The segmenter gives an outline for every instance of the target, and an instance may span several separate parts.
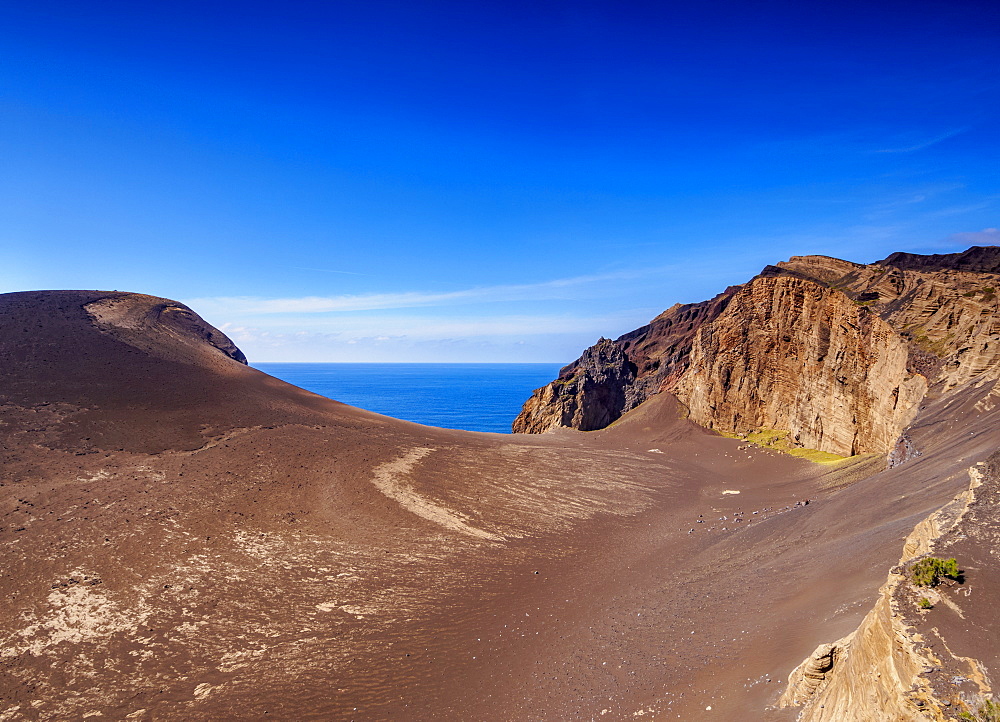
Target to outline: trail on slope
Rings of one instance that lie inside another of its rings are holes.
[[[404,485],[403,478],[408,475],[417,462],[432,452],[431,448],[417,447],[400,457],[375,468],[372,481],[376,488],[386,496],[397,502],[407,510],[414,514],[448,529],[475,537],[492,541],[503,541],[503,537],[469,525],[459,514],[428,499]]]

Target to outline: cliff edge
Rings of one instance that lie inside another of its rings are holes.
[[[836,642],[821,645],[789,675],[788,686],[779,701],[779,707],[803,706],[800,722],[861,722],[874,719],[891,719],[903,722],[940,722],[957,719],[979,719],[960,715],[976,713],[993,692],[983,659],[962,654],[986,655],[955,633],[955,626],[967,628],[980,623],[991,626],[993,613],[970,601],[977,590],[976,601],[986,592],[982,585],[996,575],[996,564],[970,566],[956,582],[934,587],[915,587],[911,572],[914,563],[935,553],[943,556],[955,551],[956,543],[977,539],[995,543],[999,483],[995,456],[970,468],[970,487],[918,524],[905,540],[899,565],[891,570],[875,605],[855,631]],[[960,554],[957,561],[964,567],[973,555]],[[995,654],[986,661],[995,665]]]
[[[822,256],[800,256],[767,268],[745,284],[732,287],[708,302],[673,306],[647,325],[612,341],[605,338],[561,371],[558,379],[535,391],[512,426],[516,433],[540,433],[560,426],[586,430],[603,428],[656,393],[671,392],[689,408],[694,422],[725,433],[744,434],[761,429],[786,431],[791,444],[842,455],[890,452],[929,388],[942,393],[974,379],[997,379],[1000,342],[996,289],[1000,284],[1000,247],[974,247],[962,253],[928,256],[900,253],[868,265]]]

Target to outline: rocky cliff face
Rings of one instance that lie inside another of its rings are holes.
[[[994,463],[980,463],[970,468],[970,488],[917,525],[905,541],[899,565],[891,571],[879,592],[878,600],[856,631],[839,641],[822,645],[793,671],[778,705],[804,707],[797,719],[803,722],[862,722],[875,719],[890,719],[905,722],[925,722],[955,719],[962,711],[975,712],[978,700],[992,691],[981,661],[953,653],[941,633],[941,612],[934,615],[936,626],[929,626],[930,613],[916,604],[919,596],[931,597],[934,606],[949,607],[943,614],[956,614],[962,628],[976,624],[974,610],[959,608],[961,593],[914,588],[908,580],[907,565],[934,552],[949,551],[954,539],[965,540],[981,531],[984,525],[968,514],[977,505],[995,520],[997,477]],[[993,570],[977,566],[977,576],[984,577]],[[971,587],[966,588],[964,597],[968,598]]]
[[[842,292],[883,319],[908,343],[910,367],[948,390],[977,377],[997,378],[1000,358],[1000,306],[995,292],[1000,285],[1000,247],[975,247],[959,254],[925,256],[897,253],[878,263],[865,266],[841,262],[833,268],[828,260],[802,256],[766,269],[762,275],[793,275],[814,280]]]
[[[658,316],[645,326],[623,335],[614,341],[603,339],[585,351],[581,358],[562,369],[556,380],[534,392],[513,424],[514,433],[541,433],[553,428],[568,427],[584,430],[603,428],[656,393],[671,389],[686,371],[694,337],[700,327],[720,314],[738,287],[733,287],[709,301],[693,304],[677,304]],[[611,373],[610,366],[617,365],[619,370]]]
[[[514,431],[524,433],[538,433],[553,427],[570,427],[586,431],[604,428],[627,410],[628,402],[626,392],[633,387],[636,376],[636,368],[618,343],[602,337],[598,343],[584,352],[580,359],[563,369],[558,379],[535,392],[514,423]]]
[[[580,360],[564,368],[555,382],[535,392],[514,424],[514,432],[538,433],[562,425],[587,431],[608,424],[655,393],[672,392],[690,407],[693,419],[710,428],[739,433],[758,428],[787,430],[795,444],[836,453],[889,452],[929,385],[943,392],[974,379],[1000,379],[1000,318],[996,290],[1000,285],[1000,247],[975,247],[959,254],[927,256],[897,253],[878,263],[865,265],[822,256],[800,256],[767,268],[745,285],[731,288],[710,301],[673,307],[642,328],[588,350]],[[632,374],[604,375],[599,383],[586,360],[596,353],[608,355],[613,344],[635,370]]]
[[[839,292],[802,278],[782,276],[757,278],[734,295],[723,315],[701,328],[694,341],[688,371],[674,389],[677,397],[689,407],[691,419],[705,427],[742,434],[762,427],[792,431],[792,440],[802,446],[843,455],[887,451],[910,420],[927,387],[924,377],[907,372],[907,345],[885,321]]]

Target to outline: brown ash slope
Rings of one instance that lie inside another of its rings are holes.
[[[821,642],[842,637],[860,624],[912,527],[967,486],[967,469],[1000,446],[1000,422],[991,385],[980,377],[927,400],[907,432],[911,459],[888,470],[882,457],[864,456],[833,466],[817,465],[716,435],[684,418],[672,394],[656,394],[602,431],[503,436],[433,429],[381,417],[294,388],[250,368],[225,337],[178,303],[137,294],[67,291],[0,295],[0,541],[5,551],[0,584],[0,719],[6,720],[447,719],[733,718],[791,719],[795,712],[775,709],[782,679]]]
[[[999,282],[1000,247],[976,247],[959,254],[932,256],[897,254],[875,264],[864,265],[821,256],[796,257],[768,268],[748,283],[730,289],[711,301],[671,308],[648,325],[612,341],[604,339],[579,360],[563,369],[557,380],[535,392],[514,424],[514,432],[537,433],[563,425],[584,430],[600,428],[659,392],[673,393],[690,411],[692,420],[706,427],[741,435],[760,428],[788,431],[793,444],[844,455],[888,452],[911,419],[928,388],[944,393],[974,379],[996,378],[1000,338],[995,290]]]

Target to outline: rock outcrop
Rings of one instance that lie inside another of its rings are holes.
[[[735,294],[724,313],[697,333],[687,373],[675,388],[676,396],[689,407],[691,420],[709,428],[741,434],[763,427],[791,431],[792,440],[803,447],[844,455],[888,451],[912,416],[927,387],[924,377],[907,372],[907,345],[882,319],[851,301],[846,295],[810,280],[789,276],[757,278]]]
[[[513,424],[514,433],[540,433],[557,427],[568,427],[584,430],[603,428],[656,393],[671,389],[686,371],[694,337],[700,327],[718,316],[725,308],[731,296],[740,287],[733,287],[709,301],[692,304],[677,304],[662,313],[645,326],[625,334],[613,342],[603,338],[585,351],[581,358],[563,368],[556,380],[534,392]],[[609,374],[601,358],[606,358],[621,354],[629,369],[617,374]],[[620,382],[620,390],[612,391],[608,385]],[[600,425],[592,425],[596,419],[605,419]],[[576,419],[587,422],[586,426],[577,425]],[[590,392],[597,387],[603,389],[598,393]]]
[[[565,368],[558,379],[539,390],[526,405],[514,423],[515,432],[536,433],[557,426],[570,427],[586,431],[603,428],[620,416],[627,408],[626,390],[631,389],[636,376],[636,368],[617,342],[602,338],[573,364]]]
[[[957,531],[964,538],[959,527],[977,498],[977,489],[988,476],[991,484],[990,497],[995,496],[996,474],[985,462],[970,468],[970,488],[917,525],[904,542],[902,558],[880,590],[878,600],[856,631],[836,642],[822,645],[790,674],[788,686],[778,703],[780,707],[801,706],[800,722],[864,722],[877,719],[922,722],[955,719],[957,714],[991,691],[984,667],[978,660],[954,654],[935,626],[931,632],[941,643],[936,645],[914,625],[921,625],[919,608],[907,576],[908,564],[935,551],[944,536]],[[941,593],[923,591],[938,602],[949,603]]]
[[[942,393],[972,380],[1000,379],[1000,312],[995,290],[1000,286],[1000,247],[974,247],[962,253],[928,256],[900,253],[868,265],[822,256],[799,256],[767,268],[745,285],[732,287],[710,301],[673,307],[647,325],[613,341],[636,371],[605,380],[600,394],[588,393],[586,358],[600,352],[593,346],[579,361],[564,368],[555,382],[536,391],[514,424],[514,432],[537,433],[562,426],[592,431],[600,418],[605,425],[658,392],[672,392],[690,408],[692,419],[707,427],[737,434],[760,428],[786,431],[794,444],[840,454],[891,452],[929,386]],[[622,383],[617,392],[606,384]]]
[[[767,268],[762,275],[793,275],[814,280],[842,292],[886,321],[908,344],[911,370],[925,375],[931,383],[938,382],[944,392],[977,377],[997,378],[1000,373],[1000,306],[995,291],[1000,287],[1000,275],[994,270],[1000,263],[1000,247],[975,247],[959,254],[925,256],[898,253],[868,266],[838,262],[838,266],[820,257],[797,257]]]
[[[935,254],[925,255],[901,252],[894,253],[879,263],[883,265],[903,269],[927,271],[932,270],[956,270],[993,273],[1000,273],[1000,247],[994,246],[974,246],[964,252],[951,254]]]

